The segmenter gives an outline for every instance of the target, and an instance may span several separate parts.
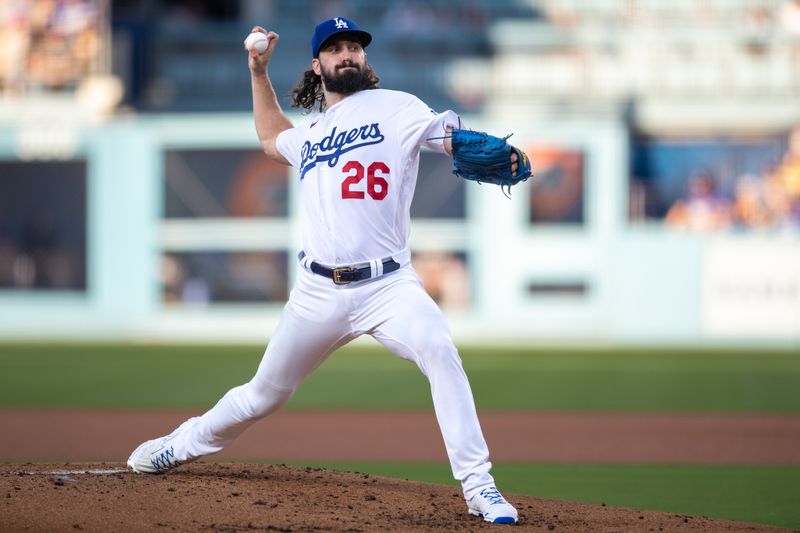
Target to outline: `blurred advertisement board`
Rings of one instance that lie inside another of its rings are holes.
[[[773,338],[777,340],[795,339],[800,340],[800,250],[796,240],[760,238],[737,240],[729,239],[710,242],[705,252],[703,272],[702,316],[704,333],[712,337],[724,337],[740,339],[755,338]]]

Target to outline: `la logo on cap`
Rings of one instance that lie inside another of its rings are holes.
[[[336,34],[345,33],[349,34],[350,38],[356,40],[361,43],[362,47],[369,45],[372,40],[372,36],[367,32],[359,28],[355,22],[344,17],[335,17],[322,20],[316,27],[311,40],[311,48],[312,58],[318,58],[320,49],[324,43]],[[0,5],[2,5],[3,0],[0,0]]]

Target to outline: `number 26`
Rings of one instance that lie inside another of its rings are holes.
[[[382,200],[388,195],[388,181],[383,177],[388,176],[390,171],[389,167],[383,162],[374,162],[367,167],[366,171],[367,181],[366,192],[373,200]],[[351,172],[342,183],[342,199],[365,199],[365,192],[362,190],[352,190],[351,187],[362,181],[364,177],[364,167],[359,161],[349,161],[342,169],[343,173],[347,173]]]

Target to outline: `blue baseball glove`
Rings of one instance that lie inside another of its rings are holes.
[[[453,173],[462,178],[479,182],[497,184],[502,188],[507,187],[510,194],[511,186],[526,180],[532,175],[530,161],[525,152],[507,143],[508,136],[501,138],[490,135],[484,132],[458,129],[454,129],[451,136],[453,165]],[[517,154],[517,171],[513,174],[510,159],[512,152]]]

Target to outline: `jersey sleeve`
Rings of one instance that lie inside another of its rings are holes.
[[[294,127],[280,132],[276,139],[276,148],[285,159],[294,167],[299,169],[301,164],[301,152],[303,139],[301,127]]]
[[[446,153],[444,146],[443,138],[446,134],[446,127],[459,128],[463,126],[458,115],[450,110],[441,113],[437,113],[431,109],[420,100],[414,96],[400,114],[398,125],[398,136],[403,147],[408,152],[417,147],[424,146],[441,153]]]

